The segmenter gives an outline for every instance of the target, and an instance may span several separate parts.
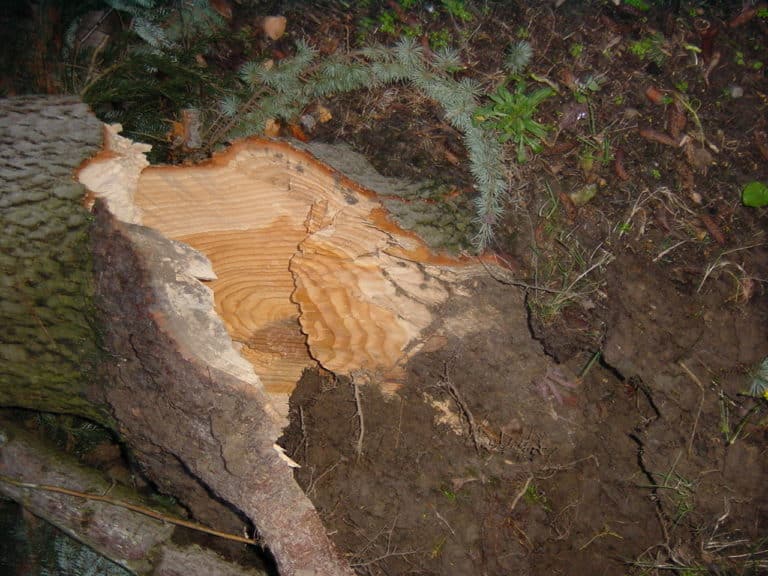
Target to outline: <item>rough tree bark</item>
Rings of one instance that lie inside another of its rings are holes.
[[[102,142],[101,124],[83,105],[69,98],[16,98],[0,101],[0,223],[3,227],[0,239],[0,321],[3,331],[0,341],[0,405],[82,415],[106,424],[110,422],[110,411],[89,401],[87,395],[97,356],[97,348],[93,333],[92,291],[88,215],[79,202],[85,190],[73,178],[73,169],[100,149]]]

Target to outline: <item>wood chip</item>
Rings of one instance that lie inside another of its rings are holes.
[[[616,175],[620,180],[625,181],[629,180],[629,176],[624,167],[624,162],[625,154],[623,150],[619,148],[615,150],[614,155],[614,171]]]
[[[718,225],[714,221],[708,214],[700,214],[700,219],[713,239],[720,245],[724,245],[726,242],[725,238]]]

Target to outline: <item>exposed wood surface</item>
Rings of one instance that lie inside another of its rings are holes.
[[[249,360],[283,415],[287,412],[287,399],[304,369],[318,364],[340,375],[363,369],[377,374],[386,388],[397,387],[403,365],[432,321],[432,309],[450,294],[437,272],[447,265],[467,266],[465,262],[432,254],[418,238],[389,221],[376,196],[304,152],[285,143],[253,139],[241,142],[207,162],[196,166],[152,167],[141,170],[134,190],[113,194],[101,174],[115,171],[108,166],[121,163],[127,146],[113,133],[116,153],[93,163],[81,173],[81,181],[117,206],[127,206],[124,217],[191,245],[210,258],[217,279],[210,281],[217,309],[243,356]]]

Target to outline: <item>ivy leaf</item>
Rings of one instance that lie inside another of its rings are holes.
[[[742,201],[744,205],[752,207],[762,207],[768,205],[768,186],[761,182],[757,181],[753,181],[745,185],[742,191]]]

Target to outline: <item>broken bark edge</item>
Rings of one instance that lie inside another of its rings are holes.
[[[148,477],[166,492],[173,493],[173,484],[185,472],[195,477],[205,487],[250,519],[274,556],[281,574],[325,576],[354,574],[331,543],[312,504],[295,481],[290,468],[272,447],[280,432],[262,387],[242,380],[198,358],[190,347],[181,343],[195,327],[187,325],[168,303],[169,286],[181,281],[170,257],[178,249],[173,242],[146,227],[124,224],[114,219],[100,201],[94,207],[95,221],[92,240],[98,314],[105,329],[102,342],[110,359],[101,365],[104,400],[111,407],[121,434],[147,469]],[[197,290],[197,280],[189,280],[188,290]]]

